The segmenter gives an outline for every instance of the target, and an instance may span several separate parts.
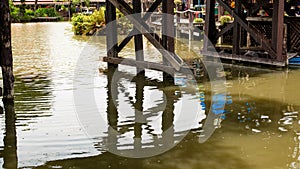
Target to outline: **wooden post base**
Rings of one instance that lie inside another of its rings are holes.
[[[14,98],[14,81],[13,70],[12,66],[4,66],[3,64],[2,68],[3,84],[3,100],[10,101],[8,100],[13,100]]]

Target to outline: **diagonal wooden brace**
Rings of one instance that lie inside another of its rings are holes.
[[[139,34],[138,33],[137,29],[134,28],[128,35],[119,45],[117,49],[118,53],[119,52],[128,44],[128,42],[132,39],[133,35]],[[142,20],[145,21],[149,19],[152,13],[153,11],[154,13],[154,11],[162,1],[163,0],[156,0],[150,7],[145,15],[143,16]]]
[[[274,58],[277,58],[277,56],[276,52],[272,49],[271,44],[268,38],[267,40],[264,35],[257,30],[253,29],[255,28],[250,28],[244,21],[244,20],[239,17],[230,7],[221,0],[216,0],[224,9],[230,13],[230,15],[234,17],[235,21],[239,23],[246,31],[250,33],[250,34],[254,39],[257,42],[261,44],[263,48],[267,51],[270,56]]]
[[[109,0],[112,4],[120,10],[134,25],[138,30],[139,31],[152,43],[154,47],[156,47],[163,56],[164,58],[168,60],[168,61],[178,72],[183,65],[183,61],[180,57],[175,54],[168,51],[163,47],[159,41],[158,41],[150,34],[149,27],[145,22],[140,19],[138,19],[135,17],[129,15],[133,14],[132,10],[128,4],[123,0]]]

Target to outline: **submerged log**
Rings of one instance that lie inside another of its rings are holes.
[[[0,3],[0,59],[0,64],[2,68],[3,84],[3,90],[4,88],[3,95],[3,99],[6,100],[13,100],[14,96],[14,88],[13,63],[12,53],[11,40],[11,20],[10,15],[9,4],[8,0],[1,0]]]

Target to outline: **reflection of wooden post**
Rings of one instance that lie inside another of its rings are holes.
[[[5,128],[6,130],[4,138],[4,142],[3,159],[4,161],[3,168],[18,168],[17,151],[17,141],[16,136],[15,117],[14,104],[12,103],[4,103],[5,113]]]
[[[117,142],[117,130],[118,118],[117,105],[118,89],[117,83],[113,81],[113,76],[116,69],[117,68],[111,67],[113,68],[108,69],[107,80],[108,80],[107,85],[107,110],[108,128],[108,137],[107,135],[108,148],[111,150],[116,150]]]
[[[163,142],[166,143],[171,144],[171,142],[174,143],[174,109],[175,93],[172,89],[171,91],[164,91],[166,97],[164,98],[166,103],[166,106],[163,112],[162,117],[162,124],[163,138]],[[168,146],[167,144],[166,146]]]
[[[144,90],[144,77],[140,75],[137,75],[136,86],[136,93],[135,111],[135,116],[134,135],[134,147],[135,149],[140,148],[142,148],[142,142],[141,144],[142,138],[142,124],[146,122],[146,119],[144,119],[143,112],[143,108]]]
[[[0,28],[0,58],[1,56],[0,63],[2,68],[3,84],[3,99],[6,100],[13,100],[14,94],[14,87],[13,66],[13,62],[11,46],[11,18],[9,13],[10,13],[8,1],[2,1],[0,4],[0,22],[2,25]]]
[[[189,41],[192,41],[193,39],[193,28],[194,30],[193,22],[194,18],[193,17],[193,12],[191,11],[187,12],[189,13],[189,23],[188,28],[189,26]]]

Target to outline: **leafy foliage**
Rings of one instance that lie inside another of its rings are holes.
[[[94,11],[92,15],[77,14],[72,17],[72,20],[73,30],[76,35],[88,35],[93,34],[96,30],[98,28],[102,27],[105,23],[105,8],[100,8],[100,10],[98,10]]]
[[[174,0],[174,3],[177,5],[181,5],[182,4],[182,0]]]
[[[224,24],[229,22],[233,20],[231,16],[225,15],[223,16],[221,16],[219,20],[220,20],[221,25],[225,25]]]
[[[204,21],[203,18],[195,18],[193,22],[196,23],[202,23]]]
[[[55,17],[59,16],[58,12],[53,8],[38,8],[35,12],[35,16],[38,17]]]
[[[82,4],[82,0],[73,0],[72,3],[74,5],[81,5]],[[90,0],[83,0],[83,1],[85,5],[85,6],[89,7],[90,5]]]
[[[32,18],[37,17],[56,17],[60,16],[57,11],[53,8],[39,8],[35,11],[34,11],[30,9],[25,9],[25,10],[24,14],[21,14],[21,9],[15,6],[14,7],[12,0],[9,0],[9,4],[11,17],[13,22],[26,22],[31,20]]]

